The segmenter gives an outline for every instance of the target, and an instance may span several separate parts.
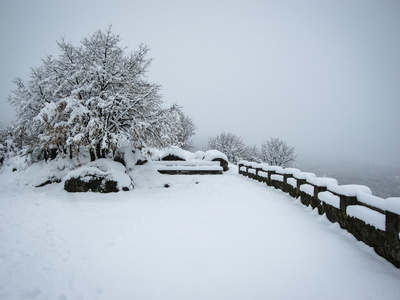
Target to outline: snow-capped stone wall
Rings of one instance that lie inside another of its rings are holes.
[[[359,240],[374,248],[377,254],[383,257],[400,269],[400,198],[390,198],[384,199],[374,196],[368,187],[359,185],[339,185],[334,178],[317,177],[313,174],[290,168],[284,169],[280,167],[244,161],[240,161],[238,168],[240,174],[259,181],[288,193],[295,198],[299,198],[303,204],[318,210],[319,214],[324,214],[332,222],[338,222],[341,227],[354,235]]]

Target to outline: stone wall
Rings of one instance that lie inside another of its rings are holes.
[[[296,169],[285,169],[244,161],[239,162],[239,174],[266,184],[287,193],[294,198],[299,198],[303,204],[318,210],[319,214],[325,214],[328,219],[333,223],[337,222],[343,229],[348,231],[360,241],[374,248],[375,252],[390,262],[400,269],[400,218],[398,206],[400,208],[400,198],[396,199],[395,208],[385,209],[384,205],[385,203],[384,199],[377,199],[376,205],[370,203],[366,203],[360,200],[362,192],[357,192],[357,186],[340,186],[325,178],[317,178],[313,176]],[[367,218],[364,219],[349,215],[349,207],[355,207],[363,209],[377,216],[378,221],[384,218],[383,225],[372,222]],[[321,192],[329,192],[330,197],[337,202],[328,203],[329,201],[323,201]],[[337,191],[343,190],[343,194]]]

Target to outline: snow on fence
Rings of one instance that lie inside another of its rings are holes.
[[[338,222],[341,227],[351,233],[359,240],[374,248],[377,254],[383,257],[400,269],[400,198],[390,198],[384,199],[374,196],[368,187],[359,185],[339,185],[334,178],[317,177],[313,174],[290,168],[285,169],[278,167],[244,161],[239,161],[239,174],[259,181],[288,193],[295,198],[300,198],[303,204],[318,209],[319,214],[324,214],[332,222]]]

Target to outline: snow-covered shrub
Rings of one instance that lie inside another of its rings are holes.
[[[122,190],[127,191],[132,188],[132,183],[130,177],[125,172],[125,167],[121,163],[113,161],[109,159],[99,159],[75,170],[69,172],[65,177],[64,189],[70,192],[88,192],[88,191],[104,193],[113,192],[117,192]]]

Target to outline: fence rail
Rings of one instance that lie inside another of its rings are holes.
[[[400,269],[400,198],[390,198],[384,199],[374,196],[368,187],[359,185],[339,185],[334,178],[316,177],[313,173],[302,172],[298,169],[290,168],[284,169],[280,167],[245,161],[239,161],[239,174],[249,177],[281,190],[296,198],[300,198],[303,204],[318,209],[319,214],[324,214],[332,223],[337,222],[344,229],[351,233],[359,240],[374,248],[375,252],[390,262]]]

